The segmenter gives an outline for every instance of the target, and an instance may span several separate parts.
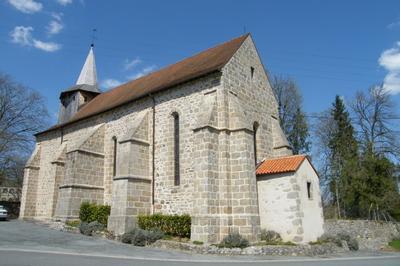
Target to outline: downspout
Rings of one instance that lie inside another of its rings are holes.
[[[151,213],[154,213],[155,193],[155,103],[156,105],[155,99],[152,95],[151,93],[147,95],[151,98],[152,102],[152,208]]]

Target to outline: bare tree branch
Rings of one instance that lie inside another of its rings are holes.
[[[0,73],[0,171],[5,175],[10,175],[14,176],[17,174],[21,175],[20,167],[21,163],[21,158],[27,158],[32,149],[34,141],[33,134],[38,132],[46,127],[49,116],[41,96],[37,93],[21,85],[14,82],[10,77]],[[14,167],[18,164],[18,170]]]

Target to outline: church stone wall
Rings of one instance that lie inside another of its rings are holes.
[[[57,136],[57,132],[50,132],[49,139],[43,142],[40,142],[41,149],[40,158],[40,163],[39,165],[40,169],[38,175],[38,186],[36,202],[36,217],[40,219],[45,219],[51,217],[53,207],[51,199],[53,198],[55,177],[54,179],[55,171],[50,162],[54,161],[55,153],[56,155],[61,144],[61,139]]]
[[[280,131],[272,126],[271,117],[278,117],[278,105],[263,65],[260,59],[253,41],[251,38],[247,38],[242,45],[231,59],[229,63],[223,68],[222,82],[224,87],[235,95],[239,99],[247,118],[247,127],[252,129],[254,121],[259,124],[257,131],[257,161],[259,162],[266,158],[276,157],[278,155],[273,150],[283,142],[287,143],[285,136],[281,135]],[[286,149],[279,153],[280,156],[292,154],[290,150]]]
[[[193,204],[192,200],[193,184],[195,178],[194,167],[198,163],[198,159],[194,154],[196,149],[193,131],[197,124],[199,115],[205,106],[201,105],[204,94],[217,89],[219,85],[219,74],[213,74],[206,77],[200,78],[195,81],[186,83],[174,89],[163,92],[156,96],[156,105],[155,136],[156,140],[155,159],[155,163],[156,167],[155,172],[155,200],[154,211],[169,214],[181,214],[185,213],[192,214]],[[179,115],[180,141],[180,186],[174,186],[174,122],[173,113],[175,112]]]
[[[51,218],[55,203],[45,199],[54,197],[56,184],[61,181],[56,178],[62,171],[50,165],[63,142],[68,151],[64,163],[64,176],[57,201],[56,217],[76,218],[81,201],[87,200],[111,205],[116,228],[123,224],[119,233],[128,230],[135,222],[131,217],[141,213],[190,214],[193,218],[192,239],[210,242],[218,242],[231,231],[238,231],[252,242],[258,239],[260,227],[255,170],[255,156],[253,148],[253,124],[257,122],[257,161],[273,156],[274,142],[278,142],[282,136],[275,132],[271,124],[270,115],[277,116],[277,105],[252,40],[248,38],[222,70],[152,95],[155,102],[155,148],[153,144],[153,100],[149,95],[133,102],[98,115],[39,136],[38,141],[41,146],[41,158],[39,167],[35,216],[42,218]],[[179,114],[180,162],[180,186],[174,186],[174,122],[173,113]],[[134,156],[125,177],[114,175],[114,136],[117,140],[117,170],[124,166],[124,161],[118,154],[123,153]],[[131,133],[138,117],[147,114],[147,129],[138,133],[137,139],[124,144],[123,137]],[[152,205],[152,155],[153,147],[155,154],[155,172],[154,205]],[[79,141],[103,123],[101,134],[90,138],[83,144]],[[139,182],[133,173],[141,173]],[[136,201],[137,193],[142,196]],[[78,145],[80,149],[72,149]]]

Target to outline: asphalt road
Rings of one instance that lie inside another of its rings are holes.
[[[0,265],[14,266],[27,265],[31,266],[78,265],[94,265],[98,266],[107,265],[119,266],[128,265],[181,265],[218,265],[241,264],[293,266],[302,265],[310,265],[339,266],[343,265],[356,266],[370,266],[374,265],[385,266],[400,266],[400,253],[350,253],[342,254],[338,257],[313,258],[307,257],[265,257],[233,256],[229,257],[197,255],[172,251],[135,247],[108,240],[87,237],[82,235],[62,232],[31,223],[18,221],[0,222]]]

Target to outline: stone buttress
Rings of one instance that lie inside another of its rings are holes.
[[[36,216],[36,209],[38,182],[40,166],[40,155],[41,149],[40,145],[36,145],[35,149],[30,158],[27,162],[25,167],[24,176],[23,186],[21,200],[20,214],[20,218],[32,218]]]
[[[125,233],[136,226],[137,215],[142,214],[150,214],[152,201],[152,180],[150,170],[150,153],[149,130],[149,116],[147,110],[136,116],[131,127],[122,138],[118,140],[116,160],[116,172],[113,178],[111,214],[108,221],[108,229],[118,235]]]
[[[203,113],[199,114],[198,126],[194,129],[196,150],[194,154],[195,166],[195,174],[193,200],[192,227],[192,240],[196,240],[213,243],[221,241],[223,237],[232,232],[238,232],[250,241],[257,240],[260,228],[258,210],[253,145],[253,136],[251,126],[245,112],[236,96],[222,88],[204,95],[203,104]]]
[[[55,217],[62,220],[71,219],[75,219],[79,217],[79,210],[82,202],[91,202],[99,204],[103,204],[104,189],[103,185],[104,177],[104,125],[102,124],[91,129],[72,144],[67,143],[67,149],[65,157],[65,173],[58,192],[58,200],[55,212]],[[51,164],[63,164],[56,160]],[[61,174],[61,169],[57,172]]]

